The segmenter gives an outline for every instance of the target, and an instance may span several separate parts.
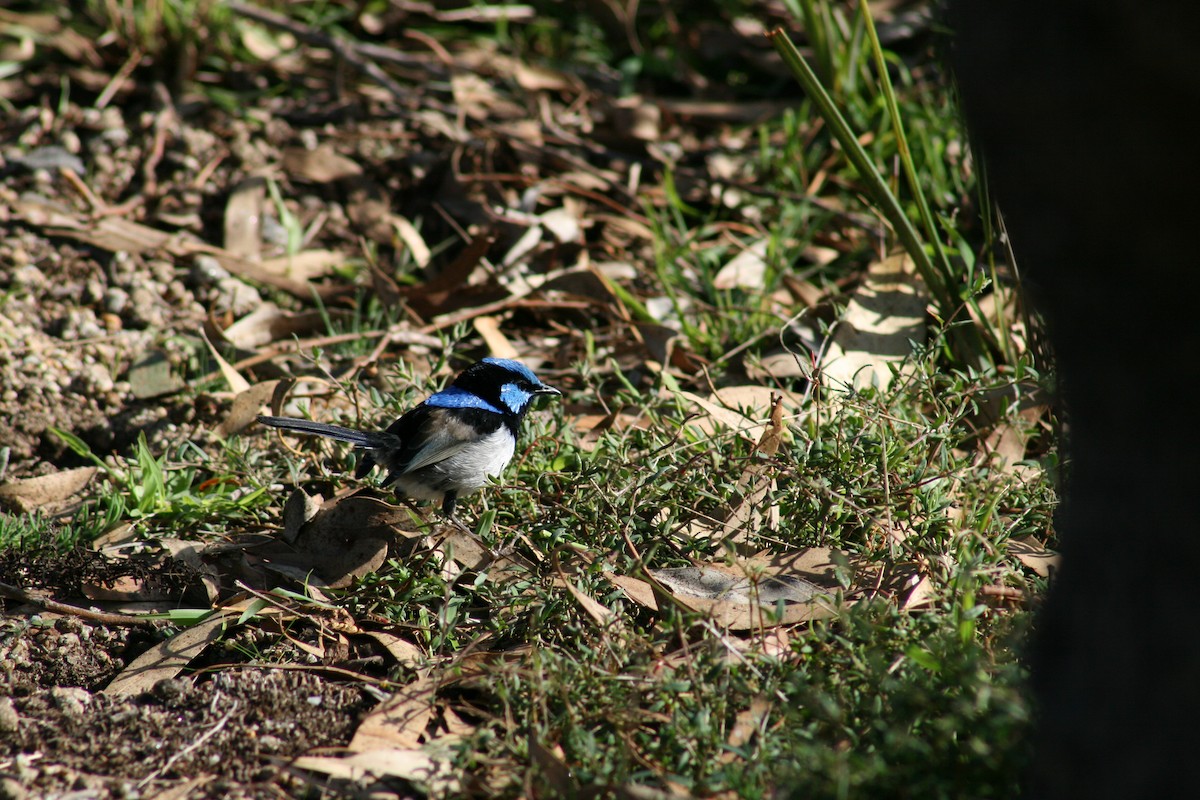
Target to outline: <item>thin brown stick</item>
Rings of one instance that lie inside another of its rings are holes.
[[[33,605],[42,610],[80,618],[105,625],[128,626],[152,626],[163,620],[141,616],[102,612],[62,603],[35,595],[17,586],[0,582],[0,597]]]

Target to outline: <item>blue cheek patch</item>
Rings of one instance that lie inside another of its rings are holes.
[[[484,400],[477,395],[459,388],[452,386],[431,396],[424,401],[427,406],[443,408],[470,408],[483,410],[502,415],[502,410]]]
[[[516,383],[506,383],[501,387],[500,396],[501,402],[514,413],[520,413],[529,403],[533,396],[530,392],[520,388]]]

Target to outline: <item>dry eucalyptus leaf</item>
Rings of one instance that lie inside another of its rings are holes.
[[[417,266],[424,268],[428,266],[432,258],[432,254],[423,237],[413,224],[405,217],[393,213],[390,218],[396,233],[407,248]]]
[[[227,623],[237,618],[233,614],[217,612],[166,640],[155,645],[128,664],[103,690],[104,694],[117,697],[135,697],[151,690],[158,681],[175,677],[195,658],[222,635]]]
[[[367,496],[351,496],[340,501],[325,504],[311,520],[301,528],[296,544],[300,553],[309,558],[313,569],[331,588],[343,588],[350,585],[354,579],[376,571],[386,560],[389,544],[396,541],[400,526],[407,521],[407,510]]]
[[[313,519],[319,511],[325,499],[320,495],[310,495],[301,489],[296,489],[290,494],[285,502],[282,515],[283,527],[281,538],[287,542],[295,542],[303,526]]]
[[[203,338],[222,375],[225,379],[231,391],[241,394],[247,392],[250,388],[249,382],[228,363],[216,349],[206,333],[202,332]],[[269,393],[266,398],[269,399]]]
[[[81,467],[26,479],[8,482],[0,485],[0,506],[9,507],[20,513],[29,513],[39,509],[65,502],[74,502],[98,472],[97,467]]]
[[[561,583],[589,616],[601,627],[607,627],[615,623],[619,623],[620,619],[612,610],[605,606],[577,587],[568,578],[562,578]]]
[[[901,605],[901,609],[908,610],[930,607],[936,598],[936,594],[931,580],[926,576],[919,576],[915,574],[912,577],[912,586]]]
[[[478,333],[482,336],[490,354],[495,357],[514,359],[519,358],[519,353],[508,338],[500,329],[501,322],[499,318],[488,315],[475,317],[472,323]]]
[[[346,261],[346,255],[338,251],[315,249],[265,260],[260,263],[260,268],[267,272],[298,281],[305,281],[327,276],[333,273],[334,269]]]
[[[780,573],[750,577],[742,571],[728,568],[722,564],[709,564],[701,566],[648,570],[653,577],[671,590],[676,597],[689,597],[728,601],[745,604],[755,603],[765,606],[771,606],[780,601],[787,603],[806,603],[829,591],[805,579]]]
[[[264,303],[249,314],[236,321],[222,332],[225,339],[236,347],[246,350],[252,350],[275,341],[324,330],[330,317],[339,317],[343,313],[333,310],[292,313],[284,311],[272,303]]]
[[[425,652],[419,647],[407,640],[385,631],[361,631],[362,635],[367,636],[378,642],[399,665],[410,670],[417,670],[426,662]]]
[[[303,756],[290,763],[293,768],[322,774],[357,785],[370,785],[371,779],[395,778],[429,788],[432,796],[447,797],[458,796],[462,789],[461,781],[452,770],[452,754],[439,752],[427,747],[418,749],[389,748],[356,753],[345,757],[323,756]]]
[[[606,573],[605,577],[611,583],[621,589],[635,603],[651,610],[658,611],[658,604],[653,585],[643,580],[629,576],[617,575]]]
[[[226,438],[240,432],[254,422],[263,405],[270,402],[279,380],[269,380],[254,385],[238,393],[231,405],[229,412],[213,432],[220,438]]]
[[[835,386],[860,387],[875,385],[884,390],[893,376],[889,365],[901,363],[912,354],[912,342],[924,342],[926,335],[927,292],[909,257],[901,254],[871,265],[864,281],[853,294],[828,344],[821,366],[823,377]]]
[[[397,691],[363,718],[348,747],[351,752],[364,752],[394,748],[411,749],[419,747],[425,738],[427,729],[434,718],[440,681],[437,677],[426,676],[415,680]]]
[[[766,386],[745,385],[722,388],[712,395],[704,397],[688,392],[680,392],[681,397],[694,403],[705,413],[688,421],[687,426],[707,435],[714,435],[724,427],[730,429],[757,445],[768,430],[775,397],[782,397],[781,412],[792,416],[801,413],[802,398],[794,393],[778,391]]]
[[[1015,539],[1011,539],[1008,543],[1008,552],[1018,558],[1021,563],[1033,570],[1042,577],[1050,577],[1059,567],[1061,563],[1061,557],[1059,553],[1048,549],[1031,535]]]

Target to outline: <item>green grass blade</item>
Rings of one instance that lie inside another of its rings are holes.
[[[942,243],[941,238],[917,173],[901,117],[896,95],[888,72],[887,65],[868,4],[862,1],[859,6],[878,75],[882,96],[895,133],[901,163],[909,189],[917,206],[920,219],[926,235],[926,240],[932,248],[943,278],[948,286],[952,284],[953,271]]]
[[[859,142],[832,97],[784,31],[778,28],[767,34],[820,113],[852,165],[857,170],[877,208],[891,226],[929,289],[941,319],[947,323],[959,316],[963,307],[962,301],[950,287],[956,283],[932,262],[918,233],[886,181]],[[985,349],[980,333],[973,324],[954,326],[951,331],[957,355],[965,361],[976,362]]]

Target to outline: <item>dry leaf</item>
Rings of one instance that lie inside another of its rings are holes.
[[[400,525],[408,519],[407,510],[367,496],[351,496],[339,501],[325,504],[312,519],[301,528],[296,543],[299,553],[331,588],[343,588],[350,585],[355,579],[375,571],[386,561],[389,544],[396,540]],[[297,561],[285,560],[293,566],[297,566]]]
[[[416,680],[396,692],[364,717],[348,747],[351,752],[361,752],[390,749],[414,749],[420,746],[434,716],[439,680],[431,677],[424,677]]]
[[[758,696],[752,700],[750,706],[737,714],[733,725],[727,737],[728,750],[719,757],[727,763],[735,760],[740,757],[735,751],[745,746],[755,734],[761,732],[765,727],[765,722],[772,705],[771,700],[763,696]]]
[[[452,760],[449,754],[438,757],[426,748],[418,749],[385,749],[362,752],[345,757],[315,756],[302,756],[291,763],[294,768],[320,773],[358,785],[371,778],[397,778],[424,786],[437,787],[437,796],[455,796],[461,789],[461,784],[451,770]]]
[[[430,250],[421,234],[407,218],[393,213],[390,220],[397,234],[404,243],[417,266],[424,268],[429,264],[432,257]]]
[[[882,390],[889,385],[892,375],[889,365],[901,363],[912,354],[912,342],[923,342],[926,334],[925,328],[927,293],[908,256],[902,253],[871,265],[864,281],[854,293],[828,344],[821,367],[823,376],[835,385],[855,388],[876,385]]]
[[[658,611],[658,605],[653,586],[648,582],[628,576],[610,574],[606,573],[605,578],[622,590],[631,600],[640,605],[651,610]]]
[[[175,677],[195,658],[222,635],[227,622],[233,618],[232,612],[217,612],[170,638],[157,644],[130,662],[103,690],[104,694],[120,697],[135,697],[148,691],[160,680]]]
[[[303,526],[313,519],[319,511],[324,501],[321,495],[310,495],[301,489],[296,489],[289,496],[284,505],[282,517],[284,527],[280,537],[285,541],[291,543],[296,541]]]
[[[44,228],[52,235],[74,239],[109,252],[164,253],[177,258],[185,258],[200,254],[210,255],[217,259],[221,266],[235,276],[257,281],[284,291],[306,302],[311,301],[314,293],[324,298],[343,291],[340,287],[326,287],[288,279],[263,270],[254,261],[187,236],[159,230],[119,216],[105,216],[95,220],[62,210],[44,202],[23,199],[16,207],[18,217],[32,225]]]
[[[262,261],[259,266],[263,271],[283,277],[299,281],[306,281],[331,275],[335,268],[346,262],[346,255],[338,251],[318,249],[311,249]]]
[[[83,467],[26,479],[8,482],[0,485],[0,506],[11,507],[19,513],[29,513],[41,508],[67,502],[75,502],[79,493],[83,491],[98,472],[97,467]]]
[[[223,243],[226,251],[236,256],[253,260],[258,260],[261,254],[263,217],[266,203],[266,180],[261,177],[250,177],[237,184],[230,193],[225,205],[224,216],[224,232]]]
[[[283,164],[285,169],[292,177],[317,183],[329,183],[347,178],[362,175],[363,170],[356,162],[335,152],[330,144],[322,144],[312,150],[298,147],[288,148],[283,151]]]
[[[473,318],[472,323],[476,330],[483,338],[491,355],[500,358],[516,359],[520,354],[500,329],[500,319],[494,316],[484,315]]]
[[[251,387],[248,381],[229,364],[216,349],[210,340],[206,332],[202,330],[201,335],[209,349],[211,355],[218,365],[219,370],[229,386],[230,390],[240,395],[246,393]],[[263,402],[270,398],[269,393]]]
[[[908,582],[912,587],[901,605],[901,609],[908,610],[930,607],[935,599],[936,595],[932,581],[926,576],[920,576],[913,574]]]
[[[739,569],[731,569],[721,564],[708,564],[700,566],[664,569],[652,569],[648,572],[680,599],[689,597],[731,601],[743,604],[755,603],[770,607],[781,601],[788,603],[807,603],[827,591],[821,587],[802,578],[780,574],[773,575],[763,574],[752,578]]]
[[[1021,563],[1033,570],[1042,577],[1049,577],[1060,567],[1061,557],[1059,553],[1048,549],[1033,536],[1029,536],[1008,540],[1008,552],[1018,558]]]
[[[278,380],[270,380],[256,384],[241,392],[235,397],[225,418],[212,432],[220,438],[226,438],[240,432],[254,422],[262,407],[270,401],[279,382]]]
[[[766,261],[769,239],[763,238],[756,241],[733,258],[719,270],[713,280],[714,289],[729,291],[736,288],[754,290],[761,290],[765,284],[767,265]]]
[[[545,67],[518,62],[515,66],[514,76],[519,86],[528,91],[579,91],[580,87],[578,79],[565,73]]]
[[[235,322],[222,332],[226,340],[237,347],[246,350],[253,350],[271,342],[326,329],[330,316],[337,317],[340,313],[333,310],[293,313],[285,312],[273,303],[264,303],[251,313]]]
[[[361,631],[360,633],[373,639],[380,644],[399,665],[409,670],[418,670],[426,661],[425,653],[416,645],[400,637],[384,631]]]
[[[611,610],[578,588],[568,578],[562,577],[561,583],[595,622],[604,628],[620,620],[618,616]]]

